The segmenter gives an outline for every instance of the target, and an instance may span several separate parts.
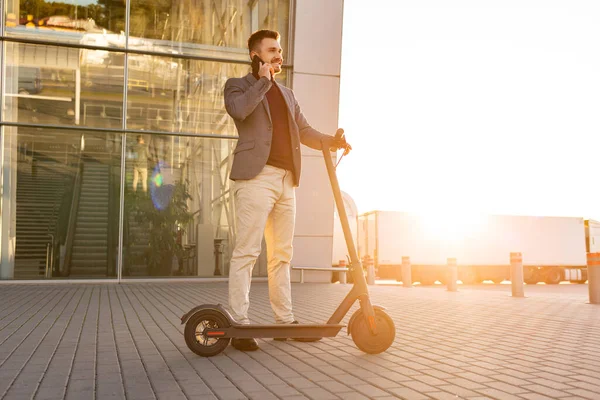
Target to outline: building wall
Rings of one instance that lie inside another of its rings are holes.
[[[293,89],[305,115],[312,126],[324,133],[334,134],[338,126],[339,97],[342,35],[343,0],[300,0],[296,2],[295,19],[293,63]],[[334,201],[322,153],[303,146],[302,170],[301,184],[297,191],[297,221],[292,264],[298,266],[331,267],[333,237]],[[331,272],[306,271],[303,278],[307,282],[326,282],[331,280]],[[295,270],[292,280],[299,280],[299,272]]]

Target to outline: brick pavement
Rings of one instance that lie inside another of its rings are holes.
[[[261,351],[244,353],[230,347],[218,356],[208,359],[196,356],[185,345],[180,316],[195,305],[211,302],[226,303],[227,287],[222,283],[172,283],[0,285],[0,399],[99,399],[110,398],[147,399],[378,399],[600,399],[600,306],[587,304],[587,285],[526,286],[526,298],[511,298],[509,285],[460,286],[457,293],[447,292],[444,286],[404,288],[396,286],[371,287],[373,302],[385,306],[395,321],[397,332],[394,346],[382,355],[367,355],[358,350],[344,328],[336,338],[326,338],[317,343],[281,342],[260,339]],[[293,284],[296,317],[300,322],[325,322],[350,287],[337,284]],[[251,318],[256,322],[273,323],[265,283],[253,283],[251,297]]]

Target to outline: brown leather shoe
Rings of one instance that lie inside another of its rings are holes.
[[[259,349],[259,347],[257,341],[253,338],[244,338],[236,339],[238,338],[233,338],[231,342],[232,346],[237,349],[241,351],[255,351]]]

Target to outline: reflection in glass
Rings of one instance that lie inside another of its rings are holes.
[[[124,37],[122,33],[125,29],[125,1],[97,0],[68,0],[64,1],[21,0],[6,2],[5,23],[7,36],[62,43],[78,43],[87,45],[111,47],[124,47]]]
[[[62,277],[104,278],[116,276],[118,234],[120,169],[120,135],[93,134],[80,132],[65,132],[54,129],[17,128],[17,153],[11,166],[16,169],[16,252],[14,270],[15,279]]]
[[[123,54],[100,50],[79,49],[56,46],[49,46],[6,42],[6,76],[18,77],[18,84],[7,85],[5,96],[14,100],[12,112],[3,117],[13,122],[44,124],[77,125],[117,129],[122,127],[123,101],[124,59]]]
[[[279,30],[285,58],[287,52],[290,0],[197,0],[166,0],[158,2],[151,2],[143,0],[131,0],[130,35],[129,47],[162,52],[173,52],[203,56],[224,57],[244,60],[248,60],[247,40],[251,33],[259,29]]]
[[[167,57],[131,54],[129,58],[128,87],[128,111],[127,129],[155,130],[201,134],[237,135],[233,121],[225,111],[223,92],[226,81],[232,77],[242,77],[250,72],[250,65],[194,60],[184,60]],[[288,70],[284,69],[276,78],[281,85],[286,83]]]
[[[142,134],[127,136],[127,143],[123,264],[123,277],[160,276],[193,276],[210,277],[227,275],[233,234],[233,211],[229,189],[228,173],[231,162],[231,152],[235,142],[231,140]]]

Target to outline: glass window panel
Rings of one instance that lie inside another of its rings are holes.
[[[16,234],[16,251],[14,263],[14,279],[70,278],[99,278],[116,277],[117,260],[120,192],[121,135],[52,129],[18,127],[10,129],[10,134],[15,135],[16,145],[5,151],[12,170],[16,170],[16,180],[6,189],[16,193],[16,207],[10,207],[15,213],[13,230]]]
[[[107,47],[125,47],[125,1],[105,0],[67,0],[63,1],[39,0],[16,0],[5,2],[5,35],[9,37],[15,37],[59,43],[68,43]]]
[[[233,121],[225,111],[223,93],[225,82],[231,77],[242,77],[250,72],[250,65],[196,60],[184,60],[175,58],[133,54],[129,56],[127,129],[155,130],[201,134],[237,135]],[[282,85],[287,81],[289,70],[285,69],[275,79]]]
[[[279,31],[285,58],[287,51],[290,7],[289,0],[168,0],[157,2],[142,0],[131,0],[131,7],[129,47],[133,49],[144,49],[168,53],[189,54],[200,56],[248,60],[247,40],[251,33],[259,29],[270,29]]]
[[[123,84],[124,58],[123,54],[102,50],[79,49],[64,47],[5,42],[6,52],[6,73],[7,80],[5,96],[10,100],[11,109],[2,116],[5,120],[13,122],[44,124],[77,125],[117,129],[122,127]]]
[[[233,238],[233,212],[228,175],[232,160],[231,155],[236,140],[146,134],[134,135],[127,134],[127,143],[123,264],[123,277],[169,276],[218,277],[227,276]]]

